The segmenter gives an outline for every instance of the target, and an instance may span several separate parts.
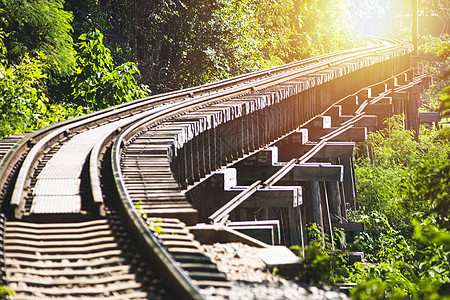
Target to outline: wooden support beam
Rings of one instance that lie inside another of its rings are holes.
[[[377,115],[384,114],[382,115],[388,114],[392,115],[394,111],[394,108],[392,103],[378,103],[374,104],[368,104],[364,110],[367,114],[373,115]]]
[[[341,207],[341,199],[338,182],[326,182],[326,187],[328,199],[329,207],[330,208],[331,220],[334,223],[338,223],[342,222],[343,214],[342,216]]]
[[[408,97],[407,93],[402,91],[403,92],[396,92],[392,94],[392,99],[394,107],[394,113],[395,115],[402,114],[406,114],[406,103],[408,99]]]
[[[382,98],[377,97],[373,97],[369,99],[371,104],[369,105],[378,104],[392,104],[392,97],[380,97]]]
[[[328,160],[329,158],[345,156],[353,156],[355,151],[355,142],[327,142],[325,146],[317,152],[314,156],[315,159],[324,160],[322,159]],[[301,157],[304,154],[311,150],[317,143],[309,142],[298,148],[295,154],[291,157],[291,153],[280,153],[280,159],[283,158],[283,161],[287,161],[293,158]]]
[[[317,224],[321,228],[323,228],[323,223],[321,199],[320,186],[318,181],[312,181],[307,184],[305,188],[305,197],[306,213],[307,223],[313,223]]]
[[[304,165],[297,165],[280,180],[277,183],[277,185],[292,185],[299,182],[314,181],[343,181],[343,167],[339,165],[313,164],[306,164]],[[268,166],[244,166],[240,165],[235,167],[238,171],[238,184],[247,184],[256,180],[260,180],[263,182],[282,168],[282,165]]]
[[[354,169],[352,157],[341,157],[339,158],[340,164],[344,165],[344,179],[343,183],[345,199],[345,202],[349,204],[350,206],[351,207],[356,209],[356,190],[354,180]]]
[[[331,222],[330,210],[329,201],[327,194],[327,190],[325,182],[320,182],[320,191],[321,195],[320,195],[322,202],[321,201],[323,221],[324,229],[329,235],[330,240],[332,247],[333,251],[334,249],[334,243],[333,230]]]
[[[417,91],[416,87],[411,87],[413,88],[409,89],[408,95],[408,99],[406,107],[406,113],[407,128],[411,130],[411,129],[414,130],[415,134],[415,139],[418,140],[419,128],[419,95]]]
[[[361,127],[363,127],[374,128],[378,126],[378,117],[375,115],[363,115],[362,118],[354,123],[354,126]],[[341,125],[343,123],[355,117],[352,115],[343,115],[338,118],[333,118],[332,121],[332,125],[333,127],[337,127]]]
[[[278,162],[278,147],[273,146],[262,150],[250,156],[244,160],[238,163],[248,166],[259,165],[272,165]]]
[[[386,91],[387,89],[387,84],[383,82],[373,86],[371,86],[371,93],[373,95],[371,96],[380,94]]]
[[[288,161],[296,156],[298,152],[298,148],[305,144],[308,140],[308,128],[297,129],[297,130],[275,144],[276,147],[278,147],[279,161]]]
[[[279,220],[261,220],[259,221],[237,221],[226,224],[227,227],[242,233],[246,234],[263,242],[270,245],[277,245],[281,244],[281,235],[280,224]]]
[[[343,142],[347,141],[362,142],[367,139],[367,127],[352,127],[347,130],[332,138],[331,141],[343,141]],[[333,128],[329,128],[323,129],[317,128],[313,128],[309,130],[309,139],[312,141],[319,141],[321,137],[334,131],[339,128],[335,127]]]
[[[343,115],[349,115],[354,114],[360,105],[359,99],[358,95],[352,95],[347,97],[338,103],[342,106],[341,112],[342,114]]]
[[[357,95],[360,102],[361,103],[363,101],[368,99],[372,97],[372,91],[370,87],[366,88],[365,88],[358,93]]]
[[[419,112],[419,116],[420,122],[421,124],[426,123],[430,124],[435,123],[437,124],[441,119],[440,113],[438,112]]]
[[[275,146],[279,148],[284,146],[287,145],[294,145],[299,146],[305,144],[308,140],[308,129],[304,128],[300,129],[297,129],[276,143],[275,142]]]
[[[323,116],[319,115],[306,124],[305,128],[331,128],[331,117],[329,116]]]
[[[289,241],[288,245],[298,245],[302,247],[304,247],[304,233],[302,221],[301,210],[300,206],[296,206],[298,207],[293,207],[287,208],[288,210],[289,224],[289,231],[288,233],[289,237]]]
[[[340,105],[333,105],[329,110],[325,112],[325,115],[331,117],[331,121],[333,122],[333,119],[338,118],[342,115],[342,106]]]
[[[247,198],[244,202],[240,203],[239,207],[244,208],[253,208],[268,207],[272,208],[279,207],[295,207],[299,206],[303,203],[302,188],[301,186],[275,186],[267,188],[260,188]],[[188,194],[188,198],[194,207],[201,208],[218,208],[224,205],[244,191],[249,187],[245,186],[237,186],[232,189],[227,190],[200,188],[193,188]],[[196,199],[201,201],[193,201]]]

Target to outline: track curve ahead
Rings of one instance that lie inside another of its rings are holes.
[[[255,152],[299,127],[332,105],[331,99],[320,98],[311,102],[301,102],[296,95],[317,86],[342,79],[375,66],[382,66],[380,74],[356,80],[347,87],[332,90],[339,97],[404,71],[409,60],[410,46],[394,41],[383,40],[366,47],[338,52],[189,89],[141,99],[55,125],[19,138],[8,144],[0,162],[2,210],[5,214],[5,282],[17,292],[15,299],[86,297],[113,299],[170,298],[174,294],[183,299],[201,299],[206,297],[203,289],[211,286],[226,289],[231,287],[226,278],[199,249],[198,244],[185,225],[197,224],[197,211],[186,198],[186,192],[216,171]]]

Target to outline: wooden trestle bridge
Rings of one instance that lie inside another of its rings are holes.
[[[246,237],[236,231],[244,232],[270,244],[305,245],[305,224],[317,223],[327,232],[338,226],[348,231],[357,230],[361,225],[347,222],[347,208],[357,209],[353,161],[355,143],[364,141],[369,132],[383,128],[383,120],[394,114],[405,114],[405,128],[418,129],[420,121],[431,122],[433,116],[418,113],[420,94],[429,83],[429,78],[415,73],[411,66],[411,46],[397,41],[374,39],[370,46],[325,55],[197,87],[138,100],[57,124],[32,133],[4,138],[0,145],[1,231],[1,282],[16,292],[14,299],[89,298],[122,299],[170,298],[204,299],[206,287],[229,288],[230,282],[199,249],[198,240],[211,242]]]

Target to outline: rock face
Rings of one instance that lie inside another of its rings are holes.
[[[232,289],[227,291],[223,290],[214,289],[204,290],[208,299],[221,299],[225,298],[232,299],[305,299],[311,300],[315,299],[344,300],[351,299],[344,294],[330,290],[320,289],[316,287],[306,285],[274,275],[268,270],[265,264],[259,257],[258,252],[261,249],[240,243],[233,243],[221,244],[217,243],[213,245],[202,245],[203,250],[217,265],[219,270],[226,273],[228,279],[232,281],[233,285]]]

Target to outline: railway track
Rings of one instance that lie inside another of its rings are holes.
[[[334,101],[368,84],[354,78],[347,89],[336,87],[334,99],[327,99],[325,91],[317,101],[314,96],[302,102],[295,95],[319,85],[364,71],[360,70],[392,61],[392,67],[384,66],[372,80],[371,84],[407,70],[409,46],[385,40],[363,48],[335,53],[198,87],[133,101],[99,112],[57,124],[37,132],[5,139],[0,146],[0,161],[2,210],[6,216],[4,223],[5,283],[17,293],[14,299],[61,298],[89,298],[122,299],[169,298],[201,299],[205,297],[204,289],[210,287],[226,290],[231,284],[202,251],[187,226],[196,224],[199,216],[186,194],[221,168],[241,160],[296,130],[332,105]],[[253,188],[253,193],[278,181],[276,177]],[[278,177],[289,171],[286,166]]]

